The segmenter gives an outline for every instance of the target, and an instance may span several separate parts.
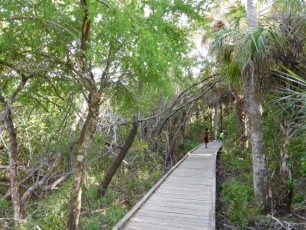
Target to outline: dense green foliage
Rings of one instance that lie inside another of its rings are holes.
[[[122,1],[115,0],[103,1],[87,0],[85,6],[76,1],[66,0],[33,0],[27,1],[3,0],[0,4],[0,219],[0,229],[66,229],[71,196],[78,156],[80,138],[92,111],[88,109],[92,98],[100,98],[98,115],[86,154],[79,229],[111,229],[159,179],[163,174],[191,149],[202,143],[204,128],[220,133],[224,128],[226,135],[221,161],[225,174],[230,175],[221,187],[221,199],[227,208],[223,214],[230,223],[248,226],[261,211],[256,205],[253,189],[251,148],[247,146],[250,136],[242,136],[246,128],[242,118],[246,108],[238,105],[242,98],[243,74],[247,66],[260,65],[260,77],[256,82],[262,86],[264,147],[267,164],[273,215],[279,208],[305,202],[306,149],[305,62],[305,7],[305,3],[299,0],[275,1],[260,15],[258,27],[246,31],[246,7],[239,2],[234,6],[226,1],[163,0],[159,1],[134,0]],[[105,196],[98,194],[101,184],[110,167],[121,151],[130,131],[131,122],[136,116],[139,127],[133,144],[112,179]],[[197,58],[194,54],[196,46],[192,40],[196,33],[203,33],[203,43],[210,43],[211,49],[206,57]],[[20,220],[14,220],[16,213],[10,188],[18,186],[21,213]],[[194,75],[194,68],[201,69],[200,75]],[[218,111],[218,118],[213,112]]]

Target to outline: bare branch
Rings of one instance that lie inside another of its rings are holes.
[[[53,170],[57,167],[61,160],[63,155],[62,153],[59,153],[55,158],[48,172],[48,173],[45,174],[42,179],[33,184],[32,186],[27,189],[27,190],[23,195],[21,199],[21,206],[24,207],[24,206],[31,195],[35,189],[42,186],[45,182],[52,174]]]
[[[219,75],[213,75],[211,76],[193,84],[186,89],[177,96],[177,97],[170,106],[158,114],[153,116],[152,116],[139,120],[139,122],[143,122],[154,118],[159,117],[167,112],[172,110],[178,103],[181,98],[185,95],[187,91],[209,79],[210,79],[214,77]],[[200,95],[200,97],[195,100],[197,100],[198,99],[206,93],[206,90],[205,93]],[[182,108],[188,105],[187,103],[186,105],[182,107]],[[222,80],[218,80],[216,83],[220,81]],[[189,104],[193,102],[192,100]],[[209,90],[211,88],[210,86]],[[208,83],[209,84],[212,82]],[[179,110],[181,109],[180,107]]]
[[[57,188],[55,187],[67,178],[73,174],[73,172],[71,171],[67,173],[66,173],[60,177],[50,185],[48,186],[43,187],[43,190],[53,190]]]

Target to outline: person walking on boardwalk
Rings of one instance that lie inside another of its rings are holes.
[[[209,137],[210,133],[208,129],[209,128],[206,128],[204,134],[204,140],[205,146],[207,149],[207,144],[209,140]]]
[[[223,142],[224,138],[224,131],[221,131],[220,135],[219,136],[219,141]]]

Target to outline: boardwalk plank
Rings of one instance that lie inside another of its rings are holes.
[[[159,193],[159,194],[155,196],[160,197],[174,198],[178,199],[193,200],[193,201],[196,200],[202,201],[211,200],[211,196],[208,200],[207,197],[197,196],[187,196],[187,197],[182,194],[181,195],[177,194],[176,193],[174,197],[174,194],[170,194],[164,193],[163,194]]]
[[[208,220],[210,217],[202,215],[200,216],[188,215],[184,214],[172,213],[168,213],[166,216],[165,213],[164,213],[152,211],[141,210],[135,214],[134,217],[135,217],[154,218],[162,220],[172,220],[176,221],[183,220],[186,222],[189,222],[203,224],[203,222]]]
[[[210,201],[212,200],[208,198],[207,200],[194,200],[178,199],[170,197],[152,197],[152,198],[147,201],[150,202],[167,202],[175,202],[181,204],[196,204],[203,205],[213,203]]]
[[[175,209],[183,209],[200,210],[207,210],[207,209],[208,205],[206,203],[205,205],[189,204],[189,205],[177,203],[165,202],[159,202],[153,201],[155,202],[149,201],[146,203],[151,206],[163,207],[167,207]],[[212,208],[210,207],[208,209],[209,210]]]
[[[201,228],[203,225],[203,223],[191,222],[187,222],[183,220],[172,220],[160,219],[144,217],[134,217],[129,221],[133,222],[149,224],[153,224],[158,226],[177,227],[187,229],[195,229],[193,230],[201,229]]]
[[[153,217],[161,218],[162,219],[166,218],[171,219],[179,219],[177,218],[183,219],[187,221],[199,221],[201,222],[206,221],[210,219],[210,216],[208,215],[201,215],[203,214],[197,215],[192,215],[181,213],[167,213],[167,215],[164,214],[166,213],[150,210],[139,210],[135,215],[135,216],[139,214],[140,215],[148,216]]]
[[[166,226],[155,224],[142,223],[134,222],[129,222],[126,226],[127,229],[140,230],[188,230],[190,229],[195,230],[192,228],[180,227]],[[201,230],[204,228],[199,228],[197,229]]]
[[[211,207],[204,207],[206,208],[202,210],[188,209],[187,208],[181,209],[183,208],[179,209],[170,207],[164,207],[156,206],[150,205],[152,206],[143,206],[142,209],[145,210],[158,211],[168,213],[178,213],[182,214],[197,215],[203,215],[205,213],[209,212],[211,209]]]

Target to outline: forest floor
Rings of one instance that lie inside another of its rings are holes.
[[[280,208],[276,209],[274,216],[269,215],[255,218],[246,226],[240,226],[229,222],[227,217],[229,212],[229,209],[220,197],[223,184],[235,176],[228,172],[225,168],[220,159],[217,162],[217,187],[216,210],[216,229],[223,230],[266,230],[270,229],[285,230],[306,230],[306,202],[301,203],[292,205],[291,212],[286,214],[285,211]]]

